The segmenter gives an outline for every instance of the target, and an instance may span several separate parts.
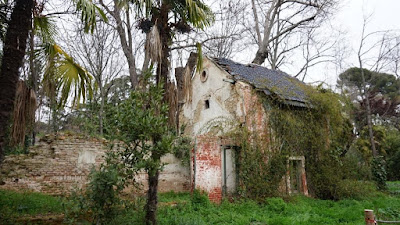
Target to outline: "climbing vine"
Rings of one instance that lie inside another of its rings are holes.
[[[308,107],[296,107],[283,104],[277,99],[273,99],[261,94],[259,96],[268,115],[267,125],[264,127],[267,138],[260,136],[259,132],[249,132],[248,128],[242,127],[233,134],[241,139],[240,153],[238,161],[240,185],[239,192],[242,196],[249,197],[262,201],[267,197],[282,195],[285,191],[284,176],[287,170],[287,160],[289,156],[305,156],[308,187],[312,194],[319,198],[332,199],[340,199],[340,183],[345,177],[345,169],[343,165],[344,157],[352,140],[352,128],[351,124],[344,114],[344,106],[339,96],[331,91],[319,88],[305,87],[309,101]]]
[[[276,106],[271,110],[270,121],[276,135],[277,139],[282,145],[282,151],[294,155],[303,155],[306,159],[306,163],[307,179],[311,193],[319,198],[330,199],[336,199],[340,198],[339,183],[344,179],[345,169],[342,162],[349,146],[352,140],[352,128],[351,124],[344,114],[345,110],[339,95],[338,95],[329,90],[306,88],[307,94],[309,101],[309,108],[298,109],[285,106]]]

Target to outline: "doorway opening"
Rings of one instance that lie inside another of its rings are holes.
[[[223,196],[229,196],[235,193],[236,193],[236,189],[238,181],[237,171],[236,164],[236,156],[238,147],[236,146],[223,146],[221,150],[221,155],[222,185],[222,190]]]
[[[303,156],[292,156],[288,158],[287,163],[286,187],[288,195],[289,194],[303,194],[307,196],[308,195],[308,191],[306,179],[305,168],[305,157]]]

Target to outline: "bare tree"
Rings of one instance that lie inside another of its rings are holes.
[[[300,47],[301,51],[301,60],[299,59],[301,62],[300,67],[294,77],[300,78],[303,82],[308,74],[308,70],[313,67],[320,64],[325,63],[336,63],[336,58],[341,55],[346,54],[346,51],[343,51],[343,47],[340,51],[344,52],[337,52],[337,49],[342,47],[344,41],[342,36],[343,34],[340,30],[336,33],[333,32],[328,35],[330,36],[322,35],[319,29],[313,28],[308,29],[310,30],[306,30],[305,34],[302,39],[302,43]]]
[[[204,30],[200,36],[202,36],[203,42],[204,53],[210,56],[221,58],[230,58],[246,49],[247,44],[244,42],[242,40],[245,34],[246,28],[243,23],[245,19],[247,6],[245,2],[238,0],[229,0],[227,1],[223,1],[217,2],[218,6],[218,10],[214,12],[215,16],[215,22],[213,26],[208,29]]]
[[[386,71],[394,73],[398,78],[399,76],[400,50],[400,37],[398,33],[394,31],[389,30],[387,31],[382,31],[381,37],[379,39],[376,43],[378,50],[376,58],[371,65],[372,69],[378,72],[382,71]]]
[[[279,0],[263,1],[251,0],[253,12],[254,22],[255,22],[253,31],[255,34],[255,41],[258,45],[258,49],[255,57],[252,62],[256,64],[262,64],[267,59],[271,49],[276,51],[278,46],[282,43],[284,39],[291,36],[291,33],[296,32],[300,29],[307,27],[309,25],[318,26],[321,21],[323,21],[336,4],[336,1],[326,0],[317,0],[313,1],[305,0]],[[278,63],[277,59],[272,61],[274,66]],[[259,17],[260,12],[265,17],[263,18]],[[275,44],[275,48],[270,46]]]
[[[396,46],[395,47],[388,57],[389,58],[391,62],[390,66],[390,70],[398,77],[396,78],[400,78],[400,41],[400,37],[395,37],[395,38],[392,43]]]
[[[124,69],[124,64],[120,61],[121,55],[120,46],[116,42],[118,38],[116,31],[111,27],[105,24],[99,23],[94,30],[93,34],[89,35],[84,33],[83,28],[78,24],[74,25],[75,29],[72,35],[65,38],[64,42],[69,44],[67,47],[71,53],[95,78],[98,88],[98,93],[96,93],[95,98],[99,99],[100,105],[100,109],[98,113],[99,119],[99,131],[100,135],[103,135],[103,119],[104,107],[107,100],[108,93],[112,87],[112,81],[117,77],[121,75],[121,73]]]
[[[144,40],[149,36],[147,34],[145,38],[140,37],[140,32],[136,29],[132,20],[131,9],[128,2],[123,2],[116,0],[111,1],[110,3],[106,3],[102,0],[99,0],[100,4],[112,19],[109,24],[118,32],[119,37],[121,46],[124,54],[127,60],[132,88],[136,87],[138,83],[137,58],[136,60],[137,53],[140,48],[144,46]],[[147,69],[149,65],[150,59],[148,56],[147,51],[144,51],[143,66],[142,64],[141,72]],[[136,40],[135,37],[137,37],[143,40]]]
[[[365,100],[366,106],[366,116],[370,142],[372,151],[372,154],[374,158],[378,156],[378,153],[375,144],[373,129],[371,106],[369,95],[369,88],[367,84],[364,68],[369,66],[369,70],[376,72],[380,72],[386,68],[390,63],[389,59],[391,54],[395,52],[398,48],[400,43],[396,41],[396,35],[393,35],[393,31],[378,31],[367,33],[366,30],[369,17],[364,17],[361,38],[360,43],[357,54],[359,66],[361,73],[362,91],[362,95]],[[373,38],[378,38],[378,41],[373,41]],[[394,39],[396,44],[391,44]]]

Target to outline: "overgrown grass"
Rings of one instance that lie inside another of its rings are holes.
[[[190,201],[191,200],[191,196],[188,193],[184,192],[179,193],[173,192],[168,192],[164,193],[161,193],[159,196],[159,202],[162,203],[169,203],[173,202],[178,203],[185,203]]]
[[[4,190],[0,190],[0,224],[13,224],[14,220],[22,216],[30,216],[42,214],[53,214],[62,213],[63,211],[62,203],[63,199],[58,197],[51,196],[39,193],[25,192],[17,192]]]
[[[400,199],[388,196],[383,196],[368,200],[348,200],[334,201],[313,199],[301,196],[297,196],[290,199],[288,203],[279,198],[266,199],[268,203],[264,205],[260,205],[255,202],[247,200],[234,203],[223,201],[221,205],[217,206],[212,204],[205,207],[198,207],[194,209],[193,205],[186,203],[160,208],[159,215],[160,224],[174,224],[178,225],[187,224],[249,224],[328,224],[365,224],[363,213],[364,209],[375,209],[379,214],[380,218],[391,219],[400,219],[400,212],[394,209],[400,209]]]
[[[296,196],[283,200],[279,198],[268,198],[265,204],[260,204],[250,200],[237,200],[232,203],[226,200],[219,205],[210,203],[200,194],[192,195],[188,193],[168,193],[160,194],[158,217],[159,224],[176,225],[231,224],[276,224],[299,224],[303,225],[312,224],[365,224],[363,213],[365,209],[373,209],[379,219],[388,220],[400,220],[400,182],[388,182],[389,194],[375,193],[364,198],[350,199],[335,201],[314,199],[301,196]],[[50,213],[59,214],[63,212],[62,198],[36,193],[22,193],[0,190],[0,224],[7,224],[9,218],[27,215],[37,215]],[[110,224],[142,224],[144,215],[143,208],[145,201],[141,200],[133,203],[133,207],[116,217]]]
[[[389,182],[390,193],[386,194],[373,190],[368,184],[364,184],[370,193],[363,196],[357,193],[353,194],[354,199],[349,199],[337,201],[323,200],[309,198],[302,196],[297,196],[284,200],[280,198],[268,198],[265,204],[260,204],[250,200],[239,200],[233,203],[226,200],[220,205],[210,204],[205,204],[198,196],[193,199],[189,193],[185,194],[177,194],[169,193],[160,195],[161,202],[168,200],[179,204],[165,205],[160,206],[158,216],[160,224],[182,225],[187,224],[275,224],[311,224],[365,224],[364,217],[364,209],[373,209],[380,220],[400,220],[400,195],[396,194],[400,192],[400,182]]]
[[[387,182],[387,187],[390,194],[396,196],[400,197],[400,181],[394,181],[392,182]]]

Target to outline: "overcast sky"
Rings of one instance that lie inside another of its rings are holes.
[[[395,30],[400,28],[400,0],[339,0],[340,4],[336,13],[329,23],[325,25],[327,34],[333,29],[344,31],[346,45],[349,52],[349,57],[346,59],[344,69],[354,66],[358,66],[356,50],[357,52],[360,41],[364,15],[371,15],[367,28],[367,33],[380,30]],[[321,64],[310,69],[305,81],[309,83],[322,81],[328,84],[333,88],[335,86],[338,74],[344,71],[339,71],[331,64]],[[257,49],[251,49],[245,53],[246,57],[243,58],[243,53],[233,58],[236,61],[248,64],[255,54]],[[298,68],[283,67],[282,70],[292,75],[298,72]],[[213,0],[203,0],[212,6],[211,8],[216,7],[212,4]],[[246,2],[250,2],[250,0],[246,0]]]
[[[344,0],[341,5],[332,22],[332,25],[346,32],[347,41],[351,49],[350,54],[347,64],[349,66],[358,66],[356,55],[360,42],[364,15],[371,15],[369,22],[367,25],[367,33],[382,30],[395,30],[400,28],[400,0]],[[331,85],[336,84],[337,75],[334,69],[321,66],[312,70],[309,77],[305,80],[308,82],[319,81],[323,81]]]

